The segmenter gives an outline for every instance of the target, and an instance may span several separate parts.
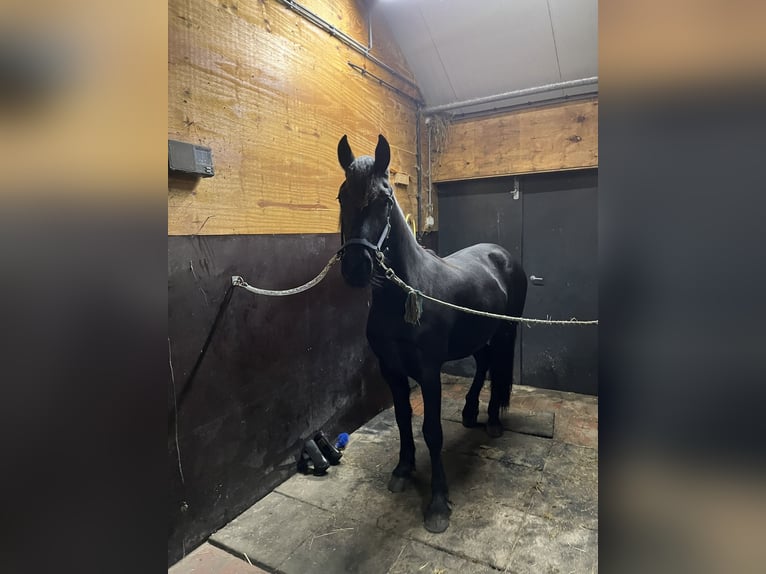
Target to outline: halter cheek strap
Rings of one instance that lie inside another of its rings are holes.
[[[346,241],[342,228],[341,231],[341,235],[342,245],[336,254],[342,255],[346,247],[350,245],[360,245],[377,253],[381,251],[382,247],[388,238],[391,230],[390,215],[393,204],[393,201],[390,201],[388,215],[386,220],[386,224],[376,244],[372,243],[366,239],[362,238],[353,238]]]

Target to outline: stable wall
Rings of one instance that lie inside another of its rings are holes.
[[[537,108],[480,118],[456,121],[449,125],[446,148],[436,159],[432,168],[432,178],[434,182],[451,181],[598,167],[598,99]]]
[[[411,175],[410,185],[395,190],[405,213],[416,213],[416,158],[415,105],[411,102],[350,68],[348,61],[361,66],[416,97],[417,91],[274,0],[233,1],[171,0],[169,7],[169,138],[211,146],[217,175],[199,182],[192,190],[184,182],[170,181],[168,199],[168,235],[191,235],[291,233],[333,233],[338,231],[337,190],[344,176],[336,156],[337,141],[346,133],[356,155],[372,155],[379,132],[385,135],[392,147],[391,170]],[[354,1],[306,0],[303,4],[358,41],[367,44],[366,16]],[[373,54],[410,77],[402,57],[394,46],[382,21],[373,17]]]
[[[479,241],[497,243],[509,250],[523,265],[527,274],[546,277],[544,287],[530,283],[524,313],[526,317],[595,317],[597,313],[597,208],[598,124],[598,99],[583,100],[448,122],[446,144],[440,153],[432,157],[431,171],[435,189],[432,193],[437,228],[439,224],[438,191],[442,193],[443,217],[441,229],[433,234],[435,250],[443,256]],[[538,329],[520,329],[514,376],[522,384],[583,393],[597,394],[597,331],[556,330],[542,327]],[[446,365],[446,372],[471,376],[474,366],[470,359]],[[520,195],[514,199],[514,176],[518,176]]]
[[[168,177],[168,264],[169,336],[173,373],[168,382],[168,412],[175,410],[173,397],[181,394],[221,304],[232,275],[241,275],[254,285],[275,289],[300,285],[315,275],[339,246],[337,191],[344,177],[336,156],[337,140],[346,133],[356,154],[372,154],[380,132],[392,143],[392,170],[410,175],[409,186],[397,186],[396,194],[405,211],[416,215],[415,108],[412,102],[348,67],[350,61],[416,96],[417,92],[275,0],[233,1],[173,0],[169,2],[169,84],[168,137],[212,147],[216,176],[202,181]],[[321,427],[328,435],[353,430],[391,402],[365,338],[368,292],[347,288],[336,267],[316,289],[288,298],[260,297],[235,289],[194,381],[178,409],[178,447],[172,424],[168,432],[169,504],[168,563],[172,564],[294,472],[303,440]],[[304,0],[302,4],[360,42],[367,44],[366,11],[352,1]],[[383,23],[373,17],[373,55],[410,76]]]
[[[436,190],[438,183],[495,177],[593,168],[598,166],[598,99],[585,100],[496,114],[490,116],[450,121],[444,148],[438,155],[433,155],[431,168],[436,229],[438,229],[438,202]]]

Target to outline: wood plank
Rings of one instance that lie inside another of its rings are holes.
[[[168,196],[168,235],[207,234],[329,233],[338,231],[337,189],[344,178],[336,157],[337,140],[346,133],[356,155],[372,154],[379,133],[385,134],[392,146],[392,170],[416,174],[415,105],[349,68],[348,61],[364,66],[364,58],[274,0],[256,1],[171,0],[169,4],[168,103],[168,138],[211,146],[217,176],[191,184],[169,177]],[[305,4],[314,11],[343,22],[344,31],[366,44],[366,17],[353,0],[335,2],[316,0]],[[394,45],[381,22],[374,25],[373,40],[380,40],[380,58],[401,70],[404,57],[391,49]],[[396,192],[405,212],[416,213],[416,187],[412,181],[408,187],[397,186]],[[367,68],[404,90],[408,87],[367,61]]]
[[[598,166],[598,100],[594,99],[457,122],[449,125],[446,147],[434,160],[433,171],[433,183],[470,179],[594,167]]]
[[[205,543],[168,569],[168,574],[268,574],[265,570],[248,563],[244,555],[240,558],[229,553],[208,543]]]

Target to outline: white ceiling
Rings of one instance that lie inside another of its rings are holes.
[[[597,31],[597,0],[377,0],[372,17],[383,17],[391,29],[415,77],[428,106],[445,104],[548,84],[598,76]],[[457,110],[458,114],[596,92],[597,84],[539,94]]]

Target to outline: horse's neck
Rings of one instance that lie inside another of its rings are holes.
[[[422,259],[427,255],[425,251],[417,242],[405,220],[405,216],[399,206],[395,204],[391,213],[391,231],[387,245],[386,258],[390,267],[405,281],[413,278],[415,269],[422,267]]]

